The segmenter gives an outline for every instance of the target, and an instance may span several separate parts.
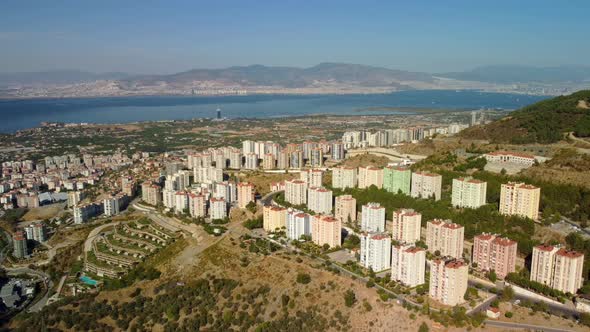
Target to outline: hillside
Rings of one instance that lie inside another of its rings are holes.
[[[497,143],[512,143],[516,144],[537,143],[553,143],[559,141],[566,132],[573,132],[578,137],[586,137],[590,136],[590,100],[590,90],[582,90],[575,93],[546,100],[527,106],[511,113],[507,116],[484,126],[476,126],[463,131],[460,135],[465,138],[476,139],[485,139]]]
[[[277,86],[294,88],[307,86],[319,81],[332,81],[342,83],[354,83],[364,86],[371,86],[396,85],[403,81],[411,81],[432,82],[434,78],[430,74],[412,72],[354,64],[332,63],[323,63],[309,68],[283,67],[276,67],[259,65],[239,66],[221,69],[198,69],[167,75],[154,75],[133,77],[120,81],[125,85],[134,85],[139,86],[156,84],[161,81],[170,84],[184,84],[196,81],[211,81],[248,86]]]

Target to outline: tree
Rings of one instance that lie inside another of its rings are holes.
[[[512,287],[508,286],[509,287],[505,287],[502,292],[502,297],[501,297],[503,301],[511,301],[514,296],[514,291]]]
[[[345,305],[348,307],[352,307],[356,302],[357,301],[355,293],[351,290],[347,290],[344,295]]]
[[[497,279],[497,276],[495,270],[493,270],[493,269],[489,271],[488,276],[489,280],[495,283]]]
[[[419,328],[418,332],[428,332],[429,330],[429,328],[427,324],[425,323],[427,322],[422,322],[422,323]]]
[[[256,213],[257,207],[256,203],[253,201],[249,202],[246,206],[246,209],[251,212],[254,213]]]
[[[297,282],[301,284],[306,284],[310,283],[311,279],[310,275],[305,273],[298,273],[296,279]]]

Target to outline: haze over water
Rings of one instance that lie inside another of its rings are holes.
[[[516,109],[546,98],[541,96],[493,93],[485,93],[474,91],[451,91],[430,90],[426,91],[407,91],[388,94],[366,95],[283,96],[234,96],[212,97],[156,96],[134,97],[57,99],[3,100],[0,103],[0,132],[9,132],[38,126],[41,122],[98,123],[125,123],[143,121],[176,120],[215,117],[217,107],[222,110],[222,116],[229,118],[264,118],[298,116],[316,114],[358,115],[381,114],[397,114],[389,111],[376,111],[358,112],[359,109],[374,107],[402,107],[460,109],[498,108]]]

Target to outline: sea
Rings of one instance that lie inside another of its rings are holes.
[[[490,93],[468,90],[415,90],[383,94],[343,95],[313,95],[303,96],[281,95],[217,96],[213,97],[195,96],[153,96],[94,98],[29,99],[23,100],[0,100],[0,133],[12,133],[19,130],[39,126],[41,122],[86,123],[125,123],[166,120],[183,120],[199,118],[214,118],[218,108],[224,118],[273,118],[323,114],[344,115],[403,114],[394,110],[384,110],[378,108],[432,108],[466,110],[472,110],[484,108],[495,108],[513,110],[549,97],[501,93]]]

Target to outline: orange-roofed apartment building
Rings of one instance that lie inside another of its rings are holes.
[[[427,226],[426,243],[430,252],[433,253],[438,250],[442,256],[449,256],[458,259],[462,258],[464,243],[464,227],[449,220],[434,219],[434,220],[428,222]]]
[[[332,191],[322,187],[312,187],[308,189],[308,194],[307,205],[310,210],[322,214],[331,214],[333,205],[332,198]]]
[[[486,204],[486,197],[487,183],[483,181],[477,180],[470,177],[463,178],[459,178],[453,179],[452,188],[452,205],[457,207],[466,208],[478,208]]]
[[[393,239],[402,243],[412,244],[420,240],[421,226],[421,221],[422,215],[412,209],[400,209],[393,212],[393,220],[392,235]]]
[[[583,268],[584,254],[566,249],[548,245],[541,245],[533,247],[533,254],[531,266],[531,273],[530,280],[539,282],[566,293],[575,294],[582,285],[583,281],[583,276],[582,272]]]
[[[391,237],[386,233],[365,233],[360,233],[360,261],[361,265],[368,269],[371,268],[373,271],[378,272],[391,268]]]
[[[246,182],[242,182],[237,184],[237,197],[238,207],[241,208],[245,208],[249,203],[254,201],[255,195],[255,188],[254,184]]]
[[[312,241],[316,244],[320,246],[327,244],[331,247],[336,247],[341,245],[341,222],[339,219],[329,216],[319,215],[315,215],[312,224]]]
[[[491,234],[484,233],[474,237],[473,256],[472,263],[476,263],[479,270],[486,271],[494,270],[497,276],[502,279],[505,278],[508,273],[515,272],[515,267],[517,252],[517,242]]]
[[[332,170],[332,187],[342,189],[349,188],[353,188],[357,186],[357,169],[352,167],[341,166],[343,167],[334,167]]]
[[[533,220],[538,220],[539,214],[540,192],[540,188],[523,183],[509,182],[509,183],[501,185],[501,190],[499,210],[500,213],[506,215],[515,215],[523,217],[527,217]]]
[[[411,192],[411,196],[415,198],[430,198],[432,197],[436,200],[440,200],[441,196],[442,176],[438,174],[429,173],[423,172],[416,172],[412,173]]]
[[[287,221],[286,223],[287,215],[287,209],[282,207],[276,206],[264,206],[263,211],[263,226],[264,230],[268,232],[277,230],[287,226]]]
[[[378,188],[383,188],[383,170],[384,169],[372,166],[365,167],[358,167],[358,188],[364,189],[374,185]]]
[[[425,268],[426,262],[425,255],[426,251],[422,248],[409,245],[395,245],[392,247],[391,262],[391,280],[398,281],[409,287],[414,287],[425,283]]]
[[[564,249],[566,248],[562,248],[555,254],[555,265],[553,283],[552,287],[565,293],[576,294],[578,290],[582,287],[583,281],[583,271],[584,255],[580,252]]]
[[[468,281],[468,266],[462,260],[453,260],[445,262],[446,261],[438,259],[431,261],[430,267],[429,297],[445,305],[454,306],[464,302],[464,296],[467,289]]]
[[[353,195],[340,195],[335,198],[335,217],[341,220],[342,224],[348,222],[348,220],[352,221],[356,221],[357,218],[356,199],[351,196]]]
[[[307,203],[307,182],[300,180],[289,180],[285,182],[285,201],[286,201],[294,205],[301,205]]]
[[[308,187],[320,187],[322,186],[323,178],[323,171],[319,169],[311,169],[307,170],[302,170],[300,173],[300,180],[301,180],[307,183]]]

